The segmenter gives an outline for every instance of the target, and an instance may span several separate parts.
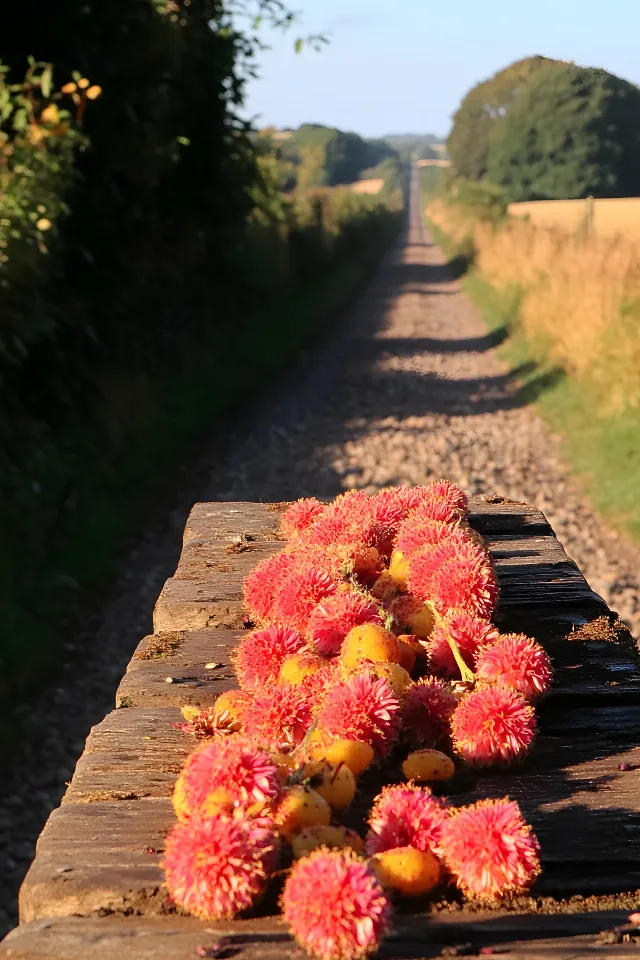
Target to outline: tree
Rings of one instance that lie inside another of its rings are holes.
[[[529,80],[505,117],[493,130],[488,163],[488,179],[504,188],[511,200],[593,197],[640,196],[640,88],[601,69],[564,65],[563,70],[548,66]]]
[[[454,116],[452,129],[447,144],[452,163],[457,173],[471,180],[481,180],[486,174],[491,134],[497,122],[505,117],[526,81],[543,67],[557,62],[541,56],[535,56],[515,62],[489,79],[475,86],[464,98]]]

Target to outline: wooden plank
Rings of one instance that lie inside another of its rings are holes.
[[[202,539],[189,541],[184,545],[174,577],[180,580],[198,580],[214,577],[235,578],[241,580],[256,566],[259,561],[281,550],[285,544],[282,540],[274,540],[224,543],[219,541]]]
[[[238,538],[248,538],[259,541],[276,539],[281,513],[288,504],[264,504],[252,502],[221,502],[196,503],[190,512],[185,528],[183,542],[186,543],[191,540],[212,540],[232,542]]]
[[[13,931],[0,945],[0,959],[15,960],[122,960],[122,956],[135,955],[137,960],[173,960],[177,957],[214,956],[216,949],[225,948],[224,955],[239,958],[267,957],[290,960],[299,953],[283,922],[273,919],[243,919],[230,923],[213,923],[177,916],[149,918],[111,916],[98,918],[49,918],[32,922]],[[393,930],[378,956],[387,960],[438,956],[447,948],[471,955],[491,946],[512,956],[534,960],[539,957],[569,960],[585,956],[620,958],[637,955],[638,944],[610,944],[602,933],[625,924],[629,910],[601,910],[590,912],[550,914],[492,912],[433,914],[427,917],[397,916]]]
[[[154,643],[153,636],[143,639],[129,665],[116,693],[116,706],[150,706],[155,704],[162,706],[192,704],[202,706],[212,705],[221,692],[237,687],[237,683],[231,663],[231,652],[245,633],[239,631],[223,630],[200,630],[174,634],[179,643],[171,655],[147,658],[147,652]]]
[[[153,632],[162,632],[178,630],[198,630],[217,627],[232,629],[242,629],[247,620],[243,607],[241,580],[234,574],[227,577],[221,574],[217,577],[205,580],[180,580],[172,578],[166,581],[155,607],[153,617]]]

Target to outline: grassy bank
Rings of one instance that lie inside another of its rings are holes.
[[[512,369],[518,368],[523,400],[534,403],[551,430],[562,437],[566,461],[597,510],[611,524],[640,544],[640,411],[633,393],[633,367],[626,364],[621,371],[619,358],[627,352],[633,356],[632,336],[637,337],[637,322],[633,321],[636,305],[629,300],[620,299],[618,313],[621,324],[628,323],[627,346],[623,340],[607,355],[599,355],[590,367],[584,363],[586,351],[596,349],[588,343],[589,329],[584,329],[582,342],[579,335],[579,313],[575,325],[575,357],[568,352],[567,326],[563,326],[561,316],[553,319],[558,326],[557,336],[549,325],[544,333],[532,334],[532,323],[526,324],[526,309],[532,314],[532,297],[527,301],[533,282],[540,282],[545,296],[553,284],[553,266],[549,265],[546,274],[533,280],[524,276],[520,282],[497,283],[491,270],[483,270],[483,263],[493,263],[504,225],[482,228],[480,237],[485,251],[479,250],[475,230],[443,229],[442,207],[436,206],[437,224],[432,216],[426,216],[435,239],[450,257],[465,256],[470,266],[462,281],[464,288],[478,308],[488,328],[498,333],[499,353]],[[598,304],[611,303],[619,293],[620,284],[610,270],[595,276],[601,290]],[[601,324],[601,343],[611,341],[612,331],[603,320]],[[602,313],[595,305],[591,331]],[[576,309],[575,301],[567,304],[567,311]],[[576,279],[575,299],[579,295]],[[580,268],[577,278],[584,275]]]
[[[175,482],[181,469],[196,455],[200,443],[230,414],[241,410],[281,371],[292,364],[303,347],[327,335],[336,317],[373,273],[381,257],[398,234],[402,223],[402,213],[387,211],[367,227],[347,257],[336,257],[310,279],[268,300],[265,308],[212,325],[211,335],[188,347],[163,377],[137,382],[129,391],[120,391],[119,400],[130,412],[125,435],[104,454],[89,459],[74,478],[72,509],[64,511],[58,522],[49,526],[47,556],[32,565],[23,584],[16,585],[4,603],[2,656],[3,666],[0,737],[4,745],[16,740],[15,707],[51,677],[63,655],[63,644],[115,572],[123,543],[142,528],[159,496]],[[76,425],[66,424],[64,433],[55,438],[56,443],[71,446],[80,441],[75,432],[83,427],[80,419]],[[26,518],[25,530],[33,526],[33,518]]]

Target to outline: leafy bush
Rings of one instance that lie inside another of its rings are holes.
[[[491,136],[494,128],[508,113],[512,105],[516,100],[524,84],[544,66],[555,62],[539,55],[518,61],[499,71],[489,79],[478,84],[467,93],[453,117],[453,123],[447,144],[453,165],[458,174],[472,180],[479,180],[486,176]]]
[[[487,173],[488,178],[503,187],[512,200],[563,199],[586,197],[619,197],[640,195],[640,88],[603,70],[566,65],[554,65],[540,70],[526,83],[504,119],[497,124],[492,134]]]

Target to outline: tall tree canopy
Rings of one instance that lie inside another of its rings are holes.
[[[373,167],[388,157],[395,156],[395,151],[382,140],[366,140],[355,134],[317,124],[305,123],[282,142],[282,155],[297,167],[297,183],[303,187],[331,186],[353,182],[368,168]]]
[[[555,62],[542,56],[535,56],[515,62],[485,81],[478,84],[466,94],[454,116],[452,129],[448,141],[448,151],[455,169],[461,176],[477,181],[486,175],[491,134],[497,122],[504,118],[527,80],[540,69]]]
[[[492,133],[488,163],[488,178],[504,188],[510,199],[560,199],[592,196],[607,197],[640,195],[640,88],[601,69],[579,67],[568,65],[548,66],[529,79],[507,113]]]

